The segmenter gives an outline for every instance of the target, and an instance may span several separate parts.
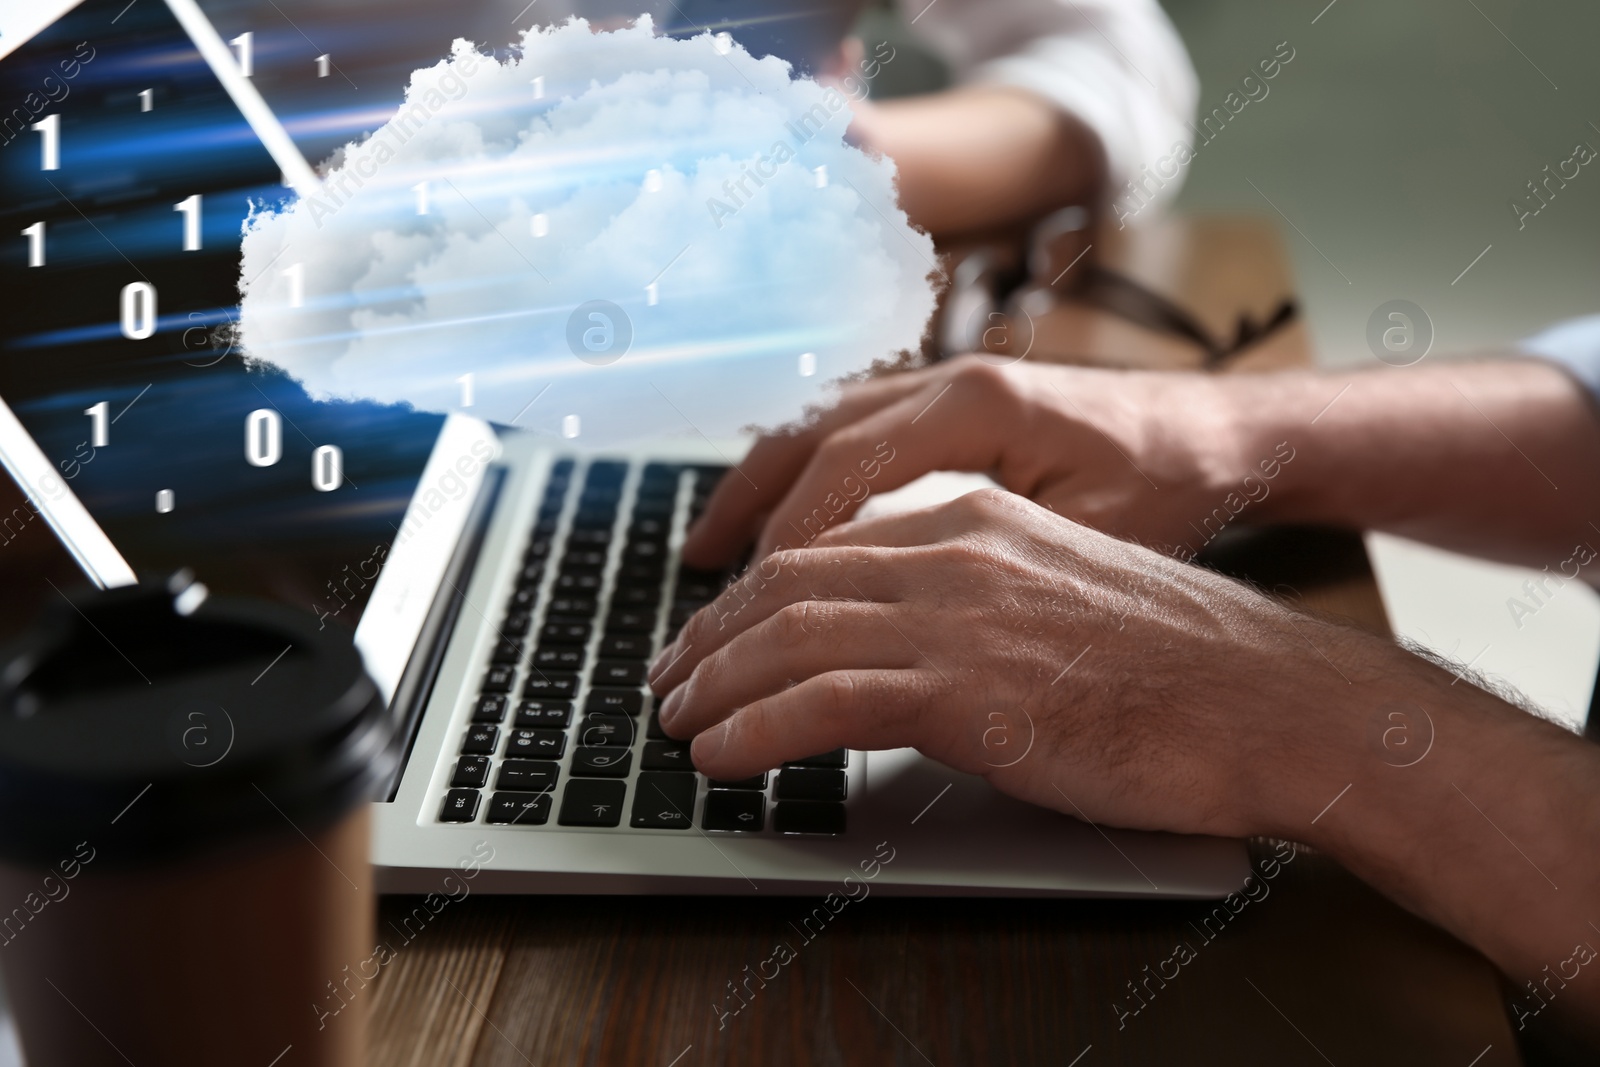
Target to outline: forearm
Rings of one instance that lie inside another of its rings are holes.
[[[1103,192],[1104,168],[1098,140],[1082,123],[1046,101],[1023,90],[998,87],[974,87],[868,105],[859,112],[852,130],[864,145],[891,157],[898,166],[901,204],[913,222],[938,235],[980,230],[1025,220],[1064,205],[1097,200]]]
[[[1557,1016],[1600,1018],[1600,961],[1585,964],[1600,942],[1600,866],[1600,747],[1524,712],[1379,638],[1315,620],[1304,620],[1305,634],[1346,678],[1321,687],[1313,705],[1285,710],[1306,720],[1301,747],[1271,766],[1262,800],[1263,832],[1322,848],[1389,897],[1480,949],[1512,979],[1526,1013],[1553,1002]]]
[[[1297,374],[1229,379],[1225,395],[1238,430],[1233,439],[1242,463],[1258,452],[1269,457],[1279,442],[1287,442],[1296,454],[1254,512],[1256,521],[1328,523],[1392,532],[1464,552],[1538,566],[1560,566],[1583,541],[1600,548],[1600,532],[1588,524],[1600,513],[1600,421],[1587,394],[1563,372],[1541,361],[1525,359],[1326,375]]]

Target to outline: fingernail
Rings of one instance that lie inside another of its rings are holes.
[[[674,640],[665,646],[651,664],[647,674],[647,684],[653,685],[673,660],[678,642]]]
[[[680,711],[683,700],[684,685],[680,685],[667,695],[659,709],[659,718],[663,727],[668,727],[676,718]]]
[[[691,745],[691,755],[696,766],[701,766],[717,757],[725,747],[730,724],[725,720],[697,736]]]

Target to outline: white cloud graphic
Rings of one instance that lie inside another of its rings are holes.
[[[596,34],[581,20],[525,34],[519,56],[500,63],[459,40],[447,61],[413,74],[404,108],[372,137],[344,148],[328,168],[321,189],[283,208],[260,209],[247,224],[243,247],[241,340],[248,357],[286,369],[316,398],[364,398],[441,412],[461,409],[464,375],[471,375],[472,414],[554,434],[581,427],[579,443],[598,447],[694,429],[713,436],[794,420],[832,382],[919,345],[936,298],[932,240],[911,227],[895,202],[893,165],[845,143],[846,97],[708,35],[685,41],[659,37],[643,18],[632,28]],[[581,311],[568,335],[575,311],[592,301],[608,301],[623,313]]]

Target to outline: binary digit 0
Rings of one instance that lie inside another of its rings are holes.
[[[322,445],[313,452],[311,477],[313,488],[320,492],[330,492],[339,488],[343,481],[343,465],[342,450],[335,445]]]
[[[151,337],[155,331],[157,315],[157,294],[154,286],[146,280],[127,284],[121,291],[120,310],[120,324],[123,335],[128,339],[141,340]]]
[[[245,456],[250,465],[257,467],[266,467],[274,465],[281,459],[282,449],[281,417],[274,409],[256,409],[249,414],[245,422]]]

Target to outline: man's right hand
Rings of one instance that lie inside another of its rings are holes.
[[[685,562],[707,568],[724,565],[753,540],[759,560],[780,546],[801,548],[822,531],[849,519],[870,494],[898,488],[933,470],[987,471],[1006,488],[1074,520],[1182,557],[1190,555],[1208,538],[1201,525],[1232,494],[1241,502],[1251,491],[1247,477],[1264,487],[1293,449],[1278,457],[1242,440],[1229,389],[1215,379],[1187,374],[1122,372],[1048,365],[1017,364],[1000,369],[970,355],[944,364],[846,386],[837,405],[801,431],[762,438],[739,468],[745,477],[724,477],[683,548]]]

